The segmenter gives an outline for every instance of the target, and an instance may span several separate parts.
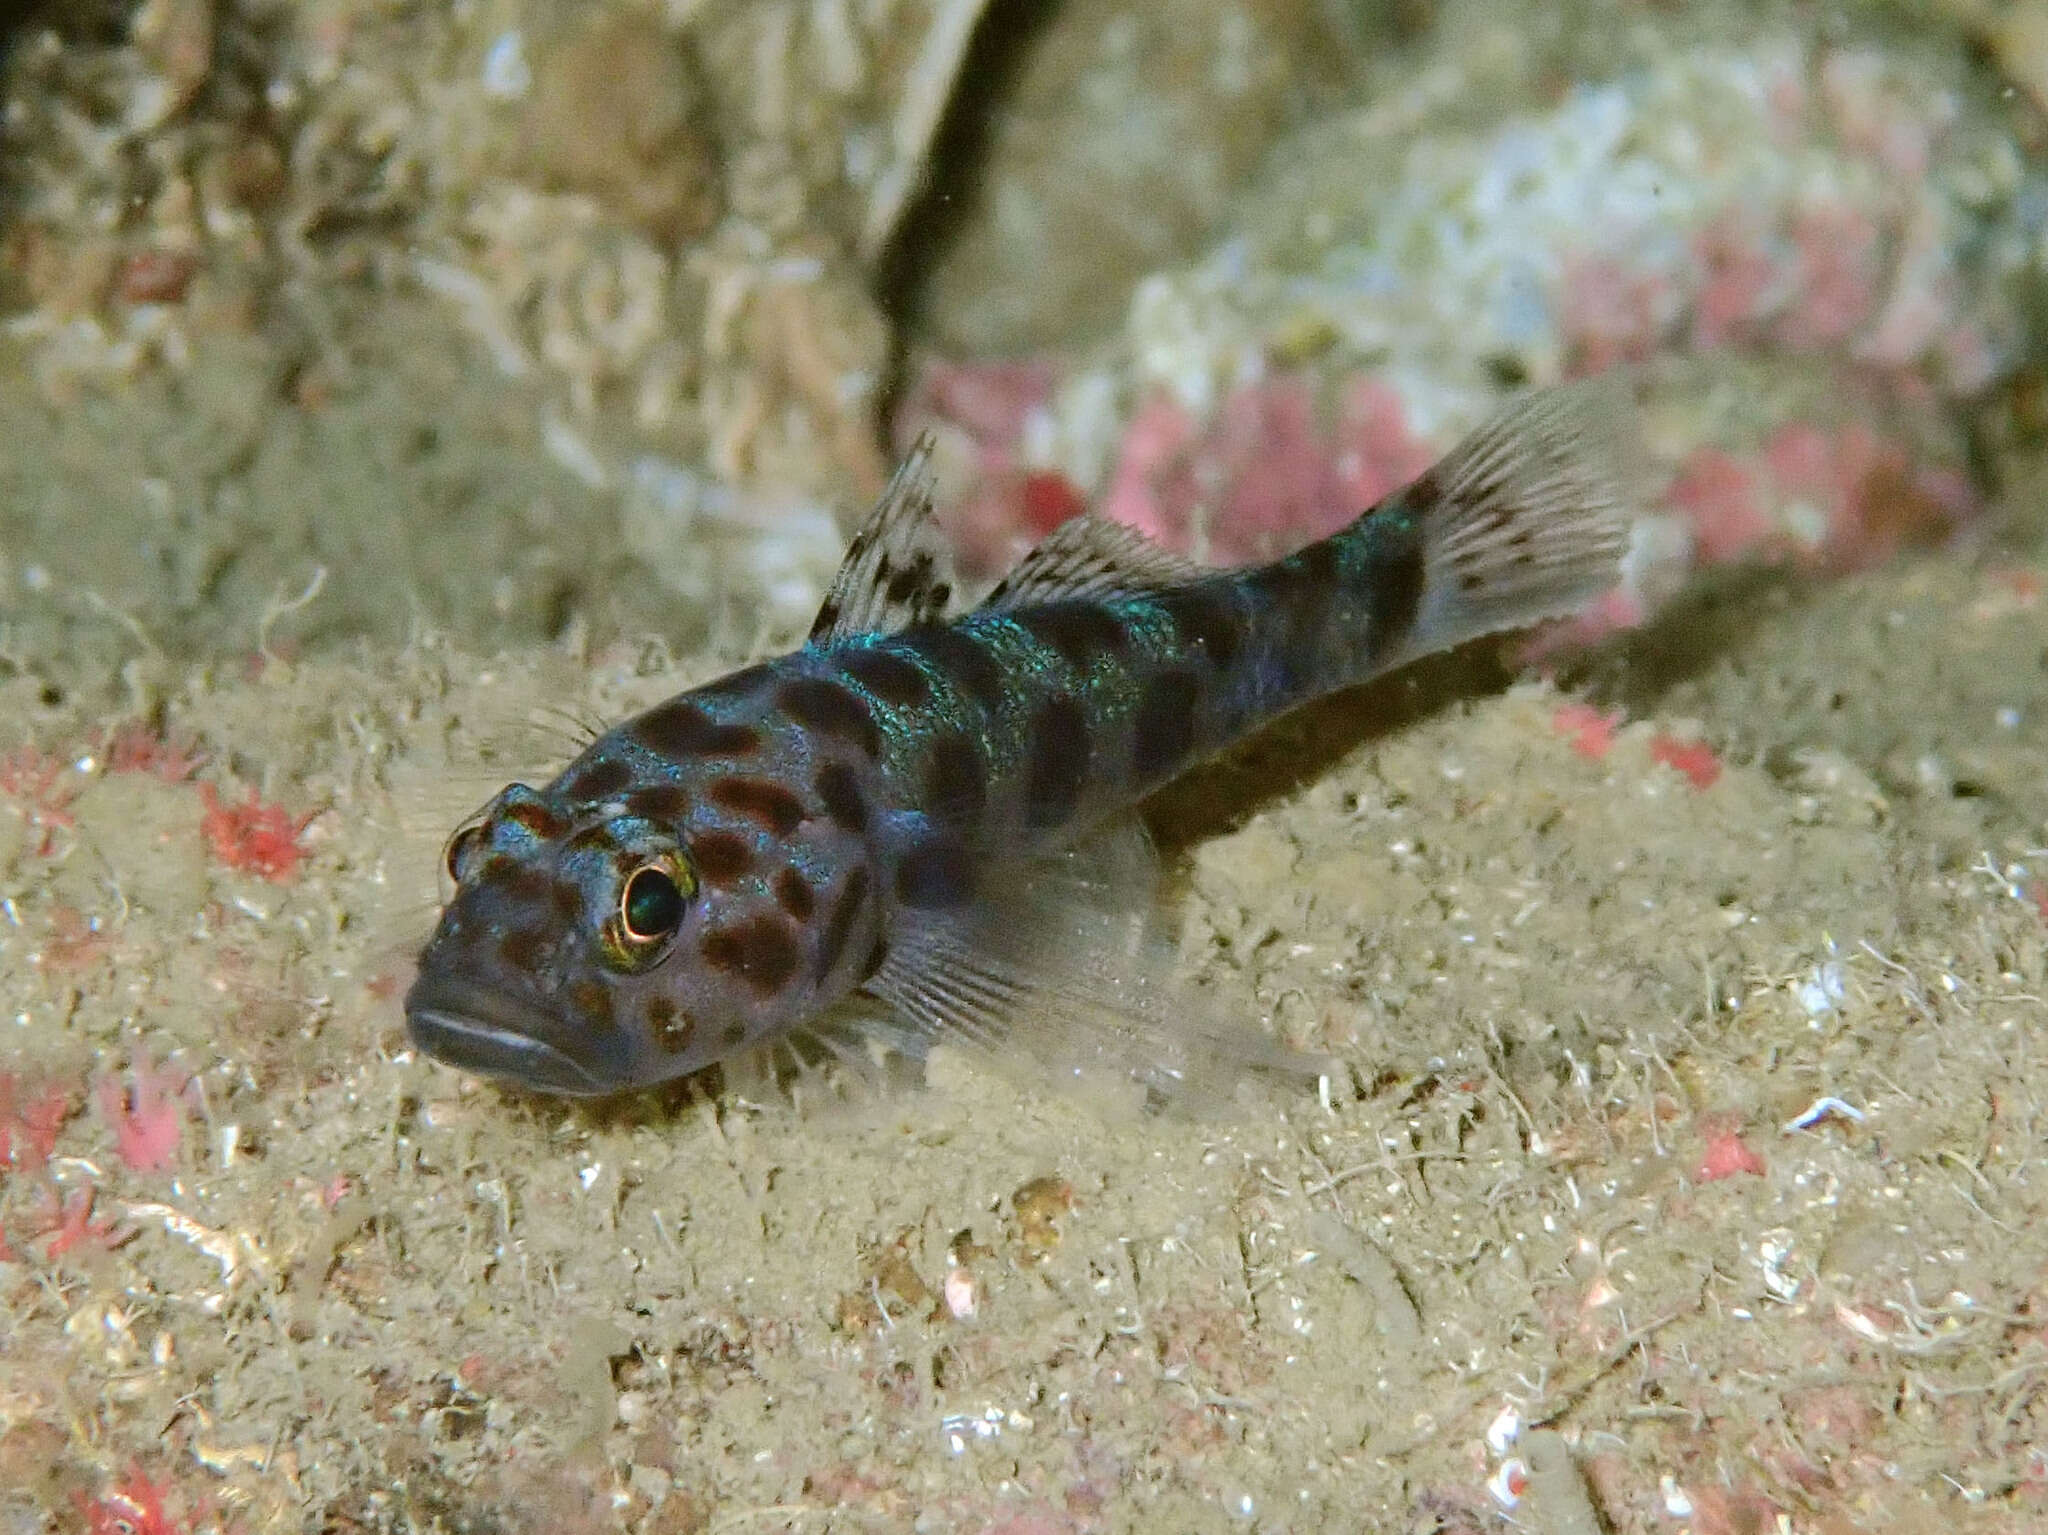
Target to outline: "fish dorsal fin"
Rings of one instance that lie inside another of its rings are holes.
[[[953,591],[949,547],[933,519],[932,434],[921,434],[864,523],[854,535],[810,631],[808,643],[818,645],[865,634],[890,633],[943,617]]]
[[[1136,529],[1094,514],[1086,514],[1067,520],[1026,553],[984,600],[983,608],[1000,611],[1079,597],[1109,597],[1165,588],[1207,573],[1204,568],[1157,545]]]

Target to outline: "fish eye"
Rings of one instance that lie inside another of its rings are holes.
[[[481,840],[484,830],[482,824],[473,824],[457,830],[449,839],[444,851],[444,866],[451,880],[461,884],[463,870],[471,852]]]
[[[671,865],[653,863],[637,868],[622,886],[619,910],[619,926],[624,937],[634,945],[647,945],[662,941],[673,935],[683,919],[686,894]]]

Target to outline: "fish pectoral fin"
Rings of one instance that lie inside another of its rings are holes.
[[[1203,566],[1159,546],[1135,529],[1092,513],[1065,521],[1020,558],[982,603],[984,609],[1000,611],[1080,597],[1106,598],[1162,589],[1209,573]]]
[[[885,634],[944,618],[953,590],[950,547],[933,519],[933,478],[929,464],[935,439],[927,432],[920,437],[853,538],[811,628],[807,643],[821,645],[865,634]]]
[[[1061,854],[990,870],[983,893],[955,911],[911,913],[868,990],[891,1004],[916,1039],[965,1046],[1003,1065],[1027,1067],[1033,1080],[1142,1086],[1150,1096],[1198,1106],[1227,1101],[1243,1076],[1258,1070],[1312,1078],[1331,1063],[1290,1052],[1235,1016],[1227,1001],[1181,979],[1178,953],[1158,922],[1158,861],[1134,814]]]

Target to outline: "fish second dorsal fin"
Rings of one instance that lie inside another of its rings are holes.
[[[1209,573],[1204,568],[1155,544],[1136,529],[1094,514],[1086,514],[1067,520],[1028,551],[990,593],[981,606],[998,611],[1081,597],[1108,597],[1163,588]]]
[[[949,547],[933,519],[932,434],[921,435],[863,524],[854,535],[810,631],[807,642],[817,646],[864,634],[889,633],[942,618],[953,592]]]

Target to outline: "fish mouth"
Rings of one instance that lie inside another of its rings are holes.
[[[524,1008],[512,1000],[483,989],[422,977],[406,996],[406,1022],[411,1039],[425,1054],[447,1065],[530,1090],[568,1096],[597,1096],[619,1091],[621,1084],[598,1076],[562,1049],[539,1036],[559,1028],[547,1015]]]

